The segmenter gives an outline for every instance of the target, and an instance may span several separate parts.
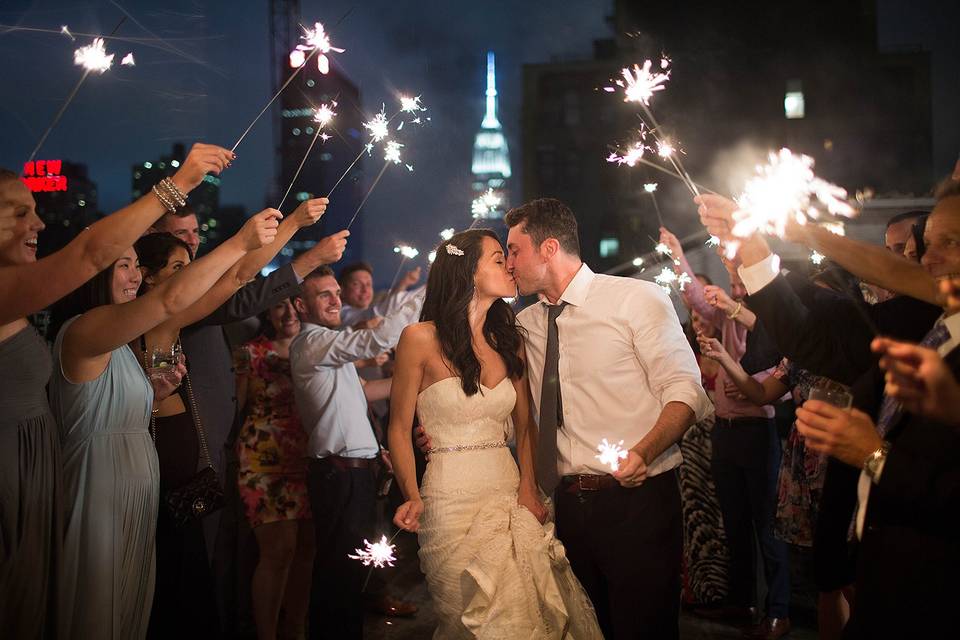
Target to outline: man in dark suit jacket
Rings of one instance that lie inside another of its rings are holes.
[[[866,372],[858,386],[860,407],[880,407],[875,420],[861,410],[845,411],[822,402],[810,401],[797,411],[798,427],[811,449],[824,452],[852,469],[861,469],[858,486],[857,534],[861,539],[856,580],[856,601],[846,635],[853,638],[894,637],[935,637],[943,628],[944,612],[950,611],[956,591],[955,572],[960,563],[960,546],[956,532],[960,502],[960,431],[954,426],[904,410],[895,397],[881,396],[879,404],[869,396],[878,389],[877,368]],[[926,252],[921,260],[927,276],[908,263],[888,259],[877,253],[855,257],[840,239],[825,240],[835,250],[848,250],[844,258],[847,267],[867,278],[870,264],[889,289],[934,300],[936,288],[929,276],[937,279],[960,274],[960,183],[954,182],[941,189],[924,233]],[[921,344],[938,349],[955,377],[960,369],[960,317],[952,307],[925,336]],[[885,263],[884,271],[876,271],[878,263]]]

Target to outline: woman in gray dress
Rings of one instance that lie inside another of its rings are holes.
[[[128,639],[145,637],[151,608],[155,567],[154,540],[159,497],[159,476],[156,454],[147,425],[155,400],[152,386],[128,343],[196,302],[227,270],[248,253],[274,240],[280,212],[267,210],[249,219],[239,233],[143,296],[137,297],[141,276],[132,246],[113,266],[66,298],[55,310],[54,372],[50,386],[50,403],[59,424],[63,463],[65,522],[62,578],[59,592],[60,638]]]
[[[27,315],[40,311],[114,262],[165,210],[160,200],[152,193],[87,228],[63,249],[37,260],[38,236],[45,226],[37,214],[34,197],[15,172],[0,168],[0,419],[0,632],[4,637],[29,639],[52,636],[57,625],[54,606],[61,536],[60,449],[56,425],[48,405],[45,389],[51,372],[50,353],[46,343],[28,321]],[[195,145],[172,181],[185,193],[198,186],[207,172],[224,169],[230,152],[210,145]]]

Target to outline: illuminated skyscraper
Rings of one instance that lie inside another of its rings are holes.
[[[475,138],[473,151],[472,170],[473,177],[472,188],[474,204],[473,213],[475,217],[491,219],[500,219],[507,208],[507,181],[511,176],[511,169],[508,146],[497,115],[497,96],[495,72],[495,57],[493,52],[487,52],[487,63],[486,111],[480,129]],[[495,197],[478,202],[491,189]],[[498,196],[500,202],[494,205]]]

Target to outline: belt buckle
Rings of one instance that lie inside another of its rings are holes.
[[[591,475],[578,475],[578,487],[579,491],[595,491],[599,490],[599,476]]]

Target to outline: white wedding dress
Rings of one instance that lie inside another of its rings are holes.
[[[419,419],[431,438],[433,447],[420,490],[425,507],[419,534],[421,562],[439,621],[434,639],[477,638],[487,640],[555,639],[602,639],[593,608],[583,588],[573,574],[562,544],[555,538],[553,522],[541,525],[531,512],[517,504],[519,472],[505,441],[507,419],[516,403],[516,391],[508,378],[492,389],[481,385],[481,392],[468,397],[463,391],[459,377],[440,380],[420,393],[417,408]]]

